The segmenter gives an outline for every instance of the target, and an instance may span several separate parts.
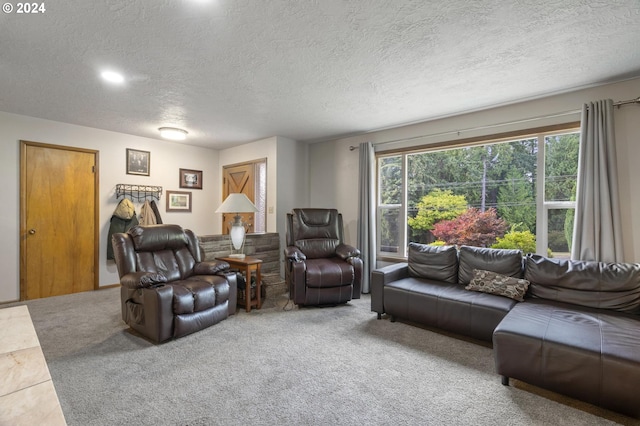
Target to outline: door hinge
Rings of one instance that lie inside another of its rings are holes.
[[[92,173],[95,173],[95,166],[96,165],[92,166]]]

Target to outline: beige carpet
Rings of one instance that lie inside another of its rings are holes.
[[[494,372],[492,352],[489,347],[403,323],[377,319],[370,309],[369,296],[338,307],[283,310],[287,297],[268,299],[263,310],[247,313],[243,311],[217,325],[183,338],[160,345],[154,345],[130,332],[120,318],[119,288],[98,291],[27,302],[66,418],[69,425],[336,425],[573,425],[640,424],[626,417],[514,381],[514,386],[504,387]]]

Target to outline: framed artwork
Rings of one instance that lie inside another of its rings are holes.
[[[192,193],[183,191],[166,191],[166,212],[191,212],[192,208],[192,201],[191,197]]]
[[[202,171],[197,170],[183,169],[179,169],[180,188],[202,189]]]
[[[126,148],[126,173],[129,174],[150,176],[150,152]]]

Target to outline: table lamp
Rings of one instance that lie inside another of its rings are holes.
[[[229,257],[241,259],[245,257],[243,250],[247,224],[242,222],[242,218],[239,213],[253,213],[259,211],[244,193],[233,193],[228,195],[228,196],[215,212],[218,213],[236,213],[236,214],[230,228],[229,233],[231,245],[236,252],[229,255]]]

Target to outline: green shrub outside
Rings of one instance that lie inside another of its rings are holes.
[[[523,231],[517,231],[512,228],[511,230],[502,237],[497,237],[497,242],[491,246],[492,248],[505,249],[520,249],[524,254],[536,252],[536,238],[534,234],[527,230]]]

